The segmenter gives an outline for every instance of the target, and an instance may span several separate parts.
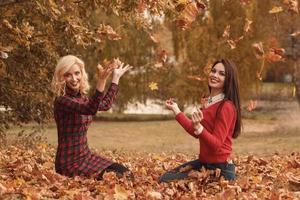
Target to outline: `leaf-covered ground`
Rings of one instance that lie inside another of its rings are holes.
[[[292,153],[288,155],[280,155],[276,154],[265,157],[257,157],[252,155],[236,157],[233,159],[237,166],[238,179],[233,182],[228,182],[219,177],[219,171],[209,171],[203,170],[199,172],[192,172],[189,179],[170,183],[159,184],[157,181],[160,175],[180,164],[195,158],[182,154],[144,154],[132,153],[132,154],[107,151],[100,153],[107,157],[124,164],[131,169],[135,176],[134,180],[125,179],[117,179],[114,173],[106,173],[102,181],[78,177],[72,178],[68,178],[55,173],[54,168],[54,161],[55,149],[51,146],[41,143],[30,147],[18,144],[0,147],[0,199],[188,199],[273,199],[300,199],[300,152]]]

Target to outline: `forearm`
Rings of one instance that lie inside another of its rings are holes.
[[[115,99],[118,92],[118,85],[114,84],[116,83],[111,83],[110,88],[109,86],[108,90],[103,98],[100,103],[98,109],[100,111],[106,111],[110,109]]]
[[[96,89],[100,92],[104,92],[105,87],[106,83],[106,80],[98,80],[96,87]]]
[[[186,117],[184,113],[181,112],[177,114],[175,119],[178,121],[178,122],[186,131],[187,132],[192,136],[195,138],[198,138],[197,134],[196,136],[194,132],[195,131],[191,120],[187,117]]]

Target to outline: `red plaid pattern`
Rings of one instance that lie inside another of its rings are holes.
[[[98,175],[103,170],[112,164],[113,162],[92,153],[88,147],[87,138],[87,131],[89,126],[92,121],[92,116],[96,114],[99,111],[105,111],[110,109],[118,91],[118,85],[112,83],[109,88],[105,96],[100,92],[96,90],[95,94],[89,98],[73,91],[69,88],[66,88],[66,95],[57,97],[54,102],[54,115],[57,127],[58,137],[58,146],[56,154],[55,167],[57,173],[68,176],[80,175],[89,177]]]

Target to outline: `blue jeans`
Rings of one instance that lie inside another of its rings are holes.
[[[197,158],[196,160],[190,161],[179,166],[168,172],[167,172],[160,177],[159,182],[167,182],[175,180],[184,179],[188,177],[188,174],[191,169],[192,170],[200,170],[203,166],[205,169],[214,170],[218,168],[221,169],[221,176],[222,176],[227,180],[233,180],[236,178],[235,171],[235,165],[230,163],[219,163],[213,164],[201,163]],[[180,169],[186,167],[190,165],[190,170],[188,171],[186,172],[180,172]]]

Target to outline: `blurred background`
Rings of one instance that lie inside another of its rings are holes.
[[[237,154],[250,153],[265,154],[284,151],[288,152],[299,151],[300,133],[299,113],[300,89],[300,22],[298,1],[290,0],[277,1],[273,0],[227,0],[205,1],[173,0],[165,1],[161,0],[113,1],[102,0],[90,1],[25,1],[9,0],[0,2],[0,129],[2,144],[17,140],[30,142],[40,140],[56,145],[57,136],[52,110],[54,96],[50,89],[50,85],[57,60],[64,55],[73,54],[79,57],[85,62],[91,84],[94,88],[96,67],[98,63],[104,64],[115,57],[135,67],[120,81],[120,91],[112,109],[105,113],[99,112],[95,117],[88,134],[90,145],[99,149],[113,149],[123,151],[158,152],[182,152],[194,154],[198,152],[197,141],[190,137],[176,122],[171,114],[164,107],[164,100],[174,97],[182,109],[188,114],[199,105],[201,97],[208,92],[206,78],[212,64],[217,59],[228,58],[235,62],[238,67],[243,104],[242,111],[244,126],[242,136],[235,141],[234,147]]]

